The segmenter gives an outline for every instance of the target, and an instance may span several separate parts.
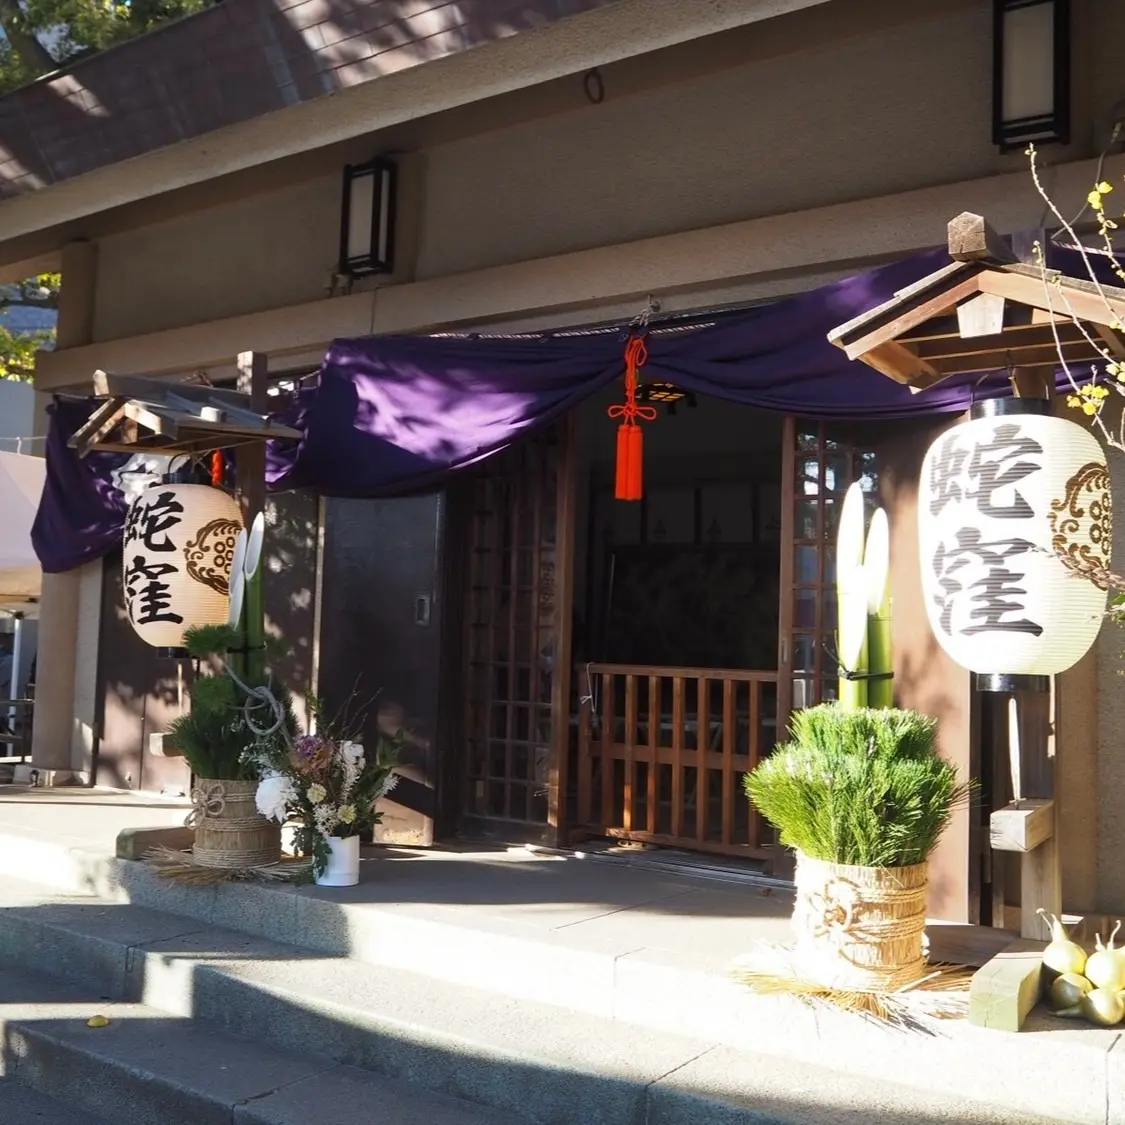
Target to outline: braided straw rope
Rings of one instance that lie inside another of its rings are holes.
[[[792,920],[797,933],[796,956],[804,975],[827,987],[865,992],[890,992],[920,980],[927,971],[923,948],[928,884],[926,864],[889,869],[846,866],[813,859],[799,853],[796,874],[797,899]]]
[[[256,812],[255,798],[257,783],[253,781],[198,779],[191,793],[193,807],[186,824],[195,829],[196,836],[192,851],[194,862],[200,866],[228,869],[253,868],[276,863],[280,856],[280,826]]]

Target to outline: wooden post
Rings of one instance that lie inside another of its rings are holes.
[[[263,509],[265,500],[265,442],[252,442],[238,447],[236,451],[236,485],[245,526],[249,529],[255,516]],[[268,412],[268,361],[265,354],[253,351],[240,353],[237,360],[238,377],[237,390],[250,396],[250,410],[263,415]]]

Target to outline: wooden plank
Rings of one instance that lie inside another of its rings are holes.
[[[1107,351],[1117,359],[1125,359],[1125,341],[1120,332],[1107,325],[1098,324],[1093,326],[1095,336],[1100,339]]]
[[[529,598],[529,619],[528,624],[531,655],[528,674],[529,686],[527,705],[527,749],[528,770],[523,813],[524,819],[531,820],[531,800],[535,785],[535,762],[538,740],[539,701],[541,697],[541,665],[536,656],[545,650],[541,633],[541,616],[542,574],[544,563],[544,553],[542,539],[542,518],[545,501],[544,492],[548,488],[555,489],[555,481],[548,482],[545,474],[537,473],[531,508],[531,588]],[[553,603],[550,623],[551,641],[555,639],[553,627],[555,623]],[[541,458],[547,458],[547,450],[541,450]],[[549,758],[553,751],[553,738],[548,752]],[[561,665],[557,660],[554,664],[556,671]]]
[[[794,538],[797,445],[796,434],[796,418],[788,414],[783,418],[781,449],[780,546],[778,628],[778,649],[776,681],[778,685],[777,713],[777,732],[779,737],[787,730],[792,700],[793,620],[794,608]]]
[[[509,606],[507,653],[507,685],[505,706],[503,783],[505,791],[504,807],[507,816],[517,819],[511,808],[513,765],[513,742],[516,692],[519,662],[524,654],[518,649],[520,539],[522,508],[527,494],[528,468],[526,461],[519,467],[523,470],[514,474],[510,519],[509,563],[507,579]],[[526,447],[523,453],[526,459]]]
[[[1012,804],[992,812],[990,818],[990,845],[995,851],[1030,852],[1042,844],[1054,834],[1055,804],[1050,800],[1024,800],[1018,805]]]
[[[925,932],[929,945],[929,962],[978,968],[983,966],[1020,938],[1017,933],[1003,929],[943,920],[927,919]]]
[[[236,457],[236,485],[245,526],[249,528],[257,514],[263,510],[265,499],[265,472],[266,454],[264,441],[240,447]],[[264,353],[242,352],[237,359],[238,389],[249,401],[251,410],[264,414],[267,409],[268,361]]]
[[[577,767],[578,821],[582,824],[591,824],[593,817],[591,804],[592,802],[591,781],[593,752],[592,748],[591,725],[592,700],[584,695],[580,704]]]
[[[706,752],[703,758],[707,768],[721,770],[724,760],[724,752],[720,749]],[[616,759],[624,761],[629,750],[624,743],[615,741],[606,745],[603,752]],[[674,764],[676,751],[673,747],[661,747],[655,751],[657,764],[670,765]],[[751,767],[751,760],[748,755],[735,753],[731,758],[735,774],[747,772]],[[684,751],[681,750],[681,759]]]
[[[976,261],[1002,263],[1015,261],[1015,257],[1007,242],[979,215],[969,212],[962,212],[947,224],[947,245],[949,254],[955,261],[970,262]]]
[[[1052,824],[1052,835],[1032,851],[1022,853],[1020,858],[1021,880],[1020,934],[1024,938],[1036,938],[1042,933],[1042,922],[1036,912],[1040,908],[1051,914],[1062,915],[1062,893],[1057,832]]]
[[[637,690],[636,675],[625,675],[625,735],[626,755],[624,761],[624,787],[622,825],[625,830],[631,830],[634,798],[634,783],[635,755],[638,719],[637,708]]]
[[[647,831],[651,834],[656,833],[657,821],[657,777],[661,744],[660,707],[661,679],[658,675],[649,674],[649,685],[648,726],[650,755],[646,782],[646,809]]]
[[[962,355],[971,356],[983,352],[1041,346],[1054,346],[1054,334],[1050,326],[1036,325],[1022,328],[1007,327],[1000,333],[968,339],[963,338],[956,334],[908,341],[922,358],[951,358]],[[1058,326],[1059,341],[1069,344],[1085,340],[1080,330],[1072,324]]]
[[[179,435],[179,428],[177,422],[172,418],[157,412],[136,401],[129,401],[124,404],[123,412],[126,417],[140,425],[165,438],[175,440]]]
[[[72,435],[67,444],[71,448],[76,449],[79,457],[85,457],[96,442],[110,432],[124,414],[125,399],[115,396],[100,404],[93,412],[87,421]]]
[[[973,270],[954,283],[941,285],[928,295],[914,301],[896,302],[896,307],[888,309],[869,325],[864,325],[865,333],[844,344],[844,349],[849,358],[866,360],[866,353],[882,344],[895,341],[912,329],[933,317],[949,313],[960,303],[981,291],[980,279],[985,271]],[[906,353],[914,359],[913,353]]]
[[[707,758],[711,743],[710,728],[709,688],[710,680],[701,676],[697,681],[696,724],[696,818],[694,835],[697,843],[707,839],[708,788],[709,774]]]
[[[1110,327],[1125,321],[1125,293],[1116,289],[1105,289],[1106,295],[1102,296],[1093,285],[1069,278],[1060,278],[1049,270],[1046,284],[1037,270],[1029,269],[1017,272],[1017,266],[1004,270],[988,270],[980,276],[981,290],[1048,311],[1052,311]]]
[[[592,672],[596,673],[625,674],[629,673],[641,676],[655,676],[663,678],[678,676],[688,679],[703,677],[729,679],[741,682],[759,682],[772,683],[778,681],[778,673],[775,669],[759,670],[666,666],[652,666],[640,664],[616,664],[600,662],[593,662],[590,666]]]
[[[570,716],[571,701],[573,596],[576,523],[577,449],[574,416],[572,412],[560,426],[561,455],[556,480],[555,579],[555,673],[552,685],[552,747],[549,767],[548,820],[561,845],[566,836],[566,818],[569,762]]]
[[[1013,1032],[1021,1029],[1029,1013],[1039,1000],[1042,987],[1042,953],[1046,943],[1021,939],[1011,943],[974,974],[970,988],[969,1023],[975,1026]]]
[[[601,771],[601,821],[603,827],[608,828],[614,823],[612,819],[614,760],[614,756],[609,753],[610,747],[616,744],[615,719],[614,676],[606,672],[602,677],[602,718],[599,756]]]
[[[724,845],[716,841],[702,841],[691,845],[693,850],[706,853],[727,855],[758,860],[770,860],[774,858],[774,849],[735,844],[731,845]],[[636,830],[627,833],[619,827],[600,828],[596,830],[609,838],[680,848],[686,845],[682,837],[668,834],[652,833]]]
[[[958,374],[968,374],[1002,370],[1009,365],[1021,368],[1058,368],[1060,354],[1069,363],[1082,363],[1100,360],[1102,355],[1084,339],[1063,343],[1058,348],[1052,343],[1024,348],[1015,344],[993,351],[984,351],[974,354],[960,354],[948,358],[934,357],[930,363],[941,379]]]
[[[756,767],[760,760],[760,720],[761,684],[755,683],[748,686],[749,699],[748,704],[748,754],[750,761],[749,769]],[[746,800],[749,807],[749,842],[753,845],[762,846],[761,832],[762,826],[760,816],[755,806],[746,799],[744,795],[740,798]]]
[[[171,392],[184,399],[206,405],[214,400],[236,408],[251,410],[259,414],[267,412],[267,408],[252,406],[249,388],[234,390],[178,381],[117,374],[99,370],[93,376],[94,394],[101,397],[116,396],[158,403],[162,401],[166,393]]]
[[[684,676],[673,676],[672,745],[672,836],[682,843],[684,828],[683,820],[684,808],[683,775],[683,742],[685,713],[684,700]]]
[[[958,305],[956,312],[960,339],[971,339],[990,336],[1002,332],[1004,323],[1005,303],[1004,298],[982,293]]]
[[[722,806],[721,841],[723,845],[730,846],[733,842],[735,787],[735,775],[732,762],[735,748],[736,726],[735,683],[729,679],[724,678],[723,683],[722,722]],[[750,693],[754,692],[754,685],[750,685]],[[758,843],[752,835],[751,843]]]

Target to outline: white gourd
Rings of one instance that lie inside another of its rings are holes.
[[[1050,1005],[1056,1012],[1072,1008],[1079,1004],[1083,997],[1095,987],[1086,977],[1076,973],[1066,973],[1059,977],[1051,984],[1049,996]]]
[[[1103,945],[1100,934],[1096,936],[1096,952],[1089,957],[1084,971],[1086,976],[1096,988],[1118,993],[1125,989],[1125,962],[1120,955],[1121,951],[1115,948],[1114,941],[1121,923],[1117,923],[1107,945]]]
[[[1043,952],[1043,965],[1058,975],[1069,973],[1082,974],[1086,968],[1087,956],[1084,950],[1076,943],[1070,940],[1066,930],[1060,919],[1041,908],[1035,911],[1047,921],[1051,929],[1051,941]]]
[[[1092,1022],[1105,1027],[1117,1025],[1125,1016],[1125,1003],[1120,994],[1106,989],[1096,989],[1083,997],[1080,1005],[1083,1015]]]

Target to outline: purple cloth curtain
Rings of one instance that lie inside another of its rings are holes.
[[[267,479],[271,490],[309,488],[327,496],[370,497],[401,495],[438,486],[449,475],[504,448],[531,429],[558,417],[622,375],[626,329],[589,332],[560,332],[503,337],[469,336],[372,337],[334,342],[314,385],[300,392],[281,415],[303,433],[299,442],[271,443],[267,453]],[[782,300],[681,330],[655,329],[649,336],[644,382],[671,382],[685,389],[764,409],[826,419],[896,419],[927,413],[964,411],[972,399],[1007,392],[1005,375],[952,379],[918,395],[847,356],[827,341],[827,333],[950,262],[945,249],[936,249]],[[46,571],[66,570],[110,551],[120,540],[125,504],[110,475],[126,458],[96,453],[80,461],[65,443],[92,407],[60,400],[54,407],[48,443],[47,485],[35,525],[34,543]],[[1078,254],[1048,244],[1049,264],[1073,276],[1088,276]],[[1103,265],[1102,280],[1115,280]]]
[[[299,394],[289,420],[304,433],[300,442],[271,449],[268,473],[271,488],[309,487],[330,496],[379,497],[436,487],[448,475],[510,445],[519,435],[564,413],[622,374],[625,329],[615,331],[497,336],[387,336],[335,341],[314,386]],[[950,261],[945,248],[932,250],[804,293],[688,330],[651,332],[642,382],[671,382],[688,390],[764,409],[826,419],[895,419],[930,413],[963,411],[976,398],[1008,392],[1006,376],[954,378],[918,395],[861,363],[852,361],[826,339],[830,330],[875,307]],[[1052,247],[1051,265],[1078,276],[1086,276],[1076,254]]]
[[[48,407],[49,425],[46,443],[46,474],[44,489],[32,528],[32,543],[45,573],[65,572],[108,553],[121,543],[126,506],[124,498],[112,475],[129,460],[128,455],[95,451],[81,459],[67,444],[70,437],[87,421],[98,400],[57,399]]]

